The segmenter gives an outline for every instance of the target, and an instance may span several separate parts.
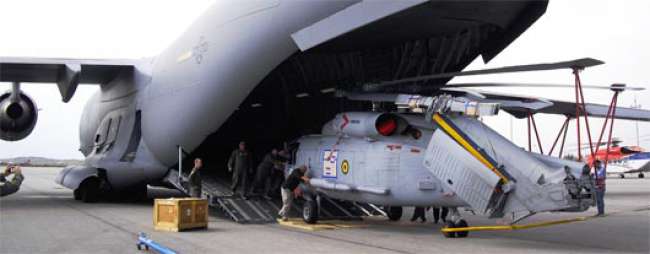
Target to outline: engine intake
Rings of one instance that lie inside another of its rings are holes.
[[[31,98],[25,94],[21,92],[14,99],[11,92],[6,92],[0,96],[0,139],[7,141],[16,141],[21,140],[28,136],[32,131],[37,121],[38,113],[37,107]]]

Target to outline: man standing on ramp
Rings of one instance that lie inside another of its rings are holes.
[[[246,149],[246,145],[244,141],[241,141],[238,148],[232,152],[229,160],[227,164],[229,172],[233,172],[232,179],[232,183],[231,188],[234,196],[239,186],[240,187],[242,194],[245,199],[249,199],[246,193],[248,189],[247,187],[248,177],[252,172],[252,154]]]

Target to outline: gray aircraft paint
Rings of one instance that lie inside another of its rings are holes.
[[[210,8],[200,19],[167,50],[157,58],[153,68],[153,80],[143,97],[143,139],[150,147],[157,158],[165,165],[173,165],[176,161],[176,146],[180,145],[190,150],[198,146],[203,140],[223,123],[257,84],[275,67],[298,49],[291,39],[291,33],[332,14],[358,1],[292,1],[288,2],[272,1],[248,1],[238,2],[228,1],[218,3]]]

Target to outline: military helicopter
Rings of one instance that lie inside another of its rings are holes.
[[[571,105],[575,110],[575,104],[544,99],[477,92],[462,88],[440,88],[439,94],[432,96],[417,94],[381,94],[342,92],[342,96],[352,100],[391,103],[396,107],[392,112],[342,112],[323,126],[321,134],[302,136],[291,145],[293,154],[292,164],[309,166],[310,183],[302,186],[306,201],[302,217],[308,223],[317,223],[319,214],[319,196],[324,195],[338,199],[382,205],[390,220],[399,220],[403,206],[441,206],[450,208],[451,219],[447,223],[446,228],[468,228],[468,222],[462,218],[458,208],[465,207],[490,218],[501,218],[512,213],[513,224],[539,212],[562,211],[581,212],[594,205],[593,181],[584,163],[562,159],[524,150],[481,122],[478,118],[493,116],[504,110],[516,116],[531,112],[570,114]],[[410,82],[434,78],[479,74],[589,67],[602,63],[594,59],[581,59],[561,63],[517,66],[435,75],[407,80]],[[650,120],[650,112],[636,109],[617,108],[620,119]],[[588,104],[581,114],[603,117],[605,105]],[[443,233],[448,237],[467,237],[468,230]],[[402,83],[393,81],[388,84]]]

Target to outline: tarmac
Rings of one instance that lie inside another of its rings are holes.
[[[650,253],[650,178],[640,179],[633,176],[623,179],[610,177],[607,182],[606,207],[609,216],[547,227],[513,231],[495,231],[471,232],[468,238],[450,239],[443,237],[440,231],[442,224],[433,224],[431,211],[427,213],[428,223],[409,222],[412,210],[407,208],[400,222],[390,222],[383,218],[369,218],[361,222],[327,222],[334,227],[323,226],[324,230],[313,230],[276,224],[252,225],[241,225],[218,216],[211,216],[208,230],[175,233],[154,231],[152,220],[152,200],[135,203],[106,202],[87,204],[73,200],[72,191],[53,183],[60,168],[24,168],[26,179],[18,193],[0,199],[0,253],[141,253],[136,248],[138,232],[145,232],[154,240],[181,253],[397,253],[616,253],[628,252]],[[596,212],[592,209],[583,213],[547,213],[534,216],[530,222],[590,216]],[[496,222],[463,211],[463,215],[470,225],[494,225]],[[150,188],[150,198],[163,198],[180,195],[178,191],[158,188]]]

